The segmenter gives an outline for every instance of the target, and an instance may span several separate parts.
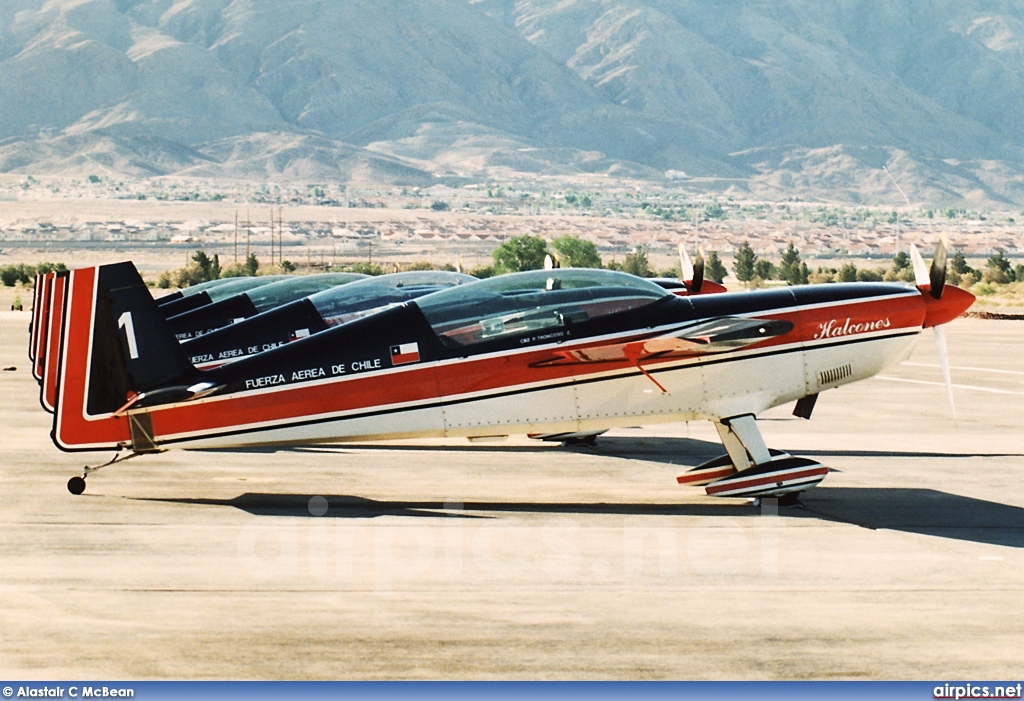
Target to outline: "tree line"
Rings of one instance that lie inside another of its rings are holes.
[[[68,267],[63,263],[42,262],[35,265],[21,264],[14,264],[0,268],[0,281],[4,286],[12,287],[18,284],[27,285],[35,280],[37,274],[66,271]]]
[[[469,271],[476,277],[485,277],[505,273],[539,269],[543,268],[546,255],[552,255],[562,266],[580,268],[603,268],[622,271],[641,277],[680,277],[681,273],[678,266],[657,272],[652,266],[646,249],[641,246],[628,253],[622,262],[614,260],[604,263],[594,243],[574,235],[566,235],[554,238],[549,244],[545,239],[530,235],[520,235],[504,242],[492,253],[494,264]],[[728,273],[717,252],[711,251],[705,262],[705,277],[716,282],[721,282]]]
[[[734,257],[733,270],[738,280],[749,287],[757,287],[769,280],[779,280],[791,285],[812,283],[901,281],[914,283],[915,275],[911,259],[907,252],[901,251],[894,255],[888,266],[858,268],[854,263],[848,262],[837,268],[821,266],[812,272],[804,261],[791,241],[782,255],[779,265],[775,265],[771,260],[757,256],[745,240],[738,249]],[[1024,264],[1015,265],[1001,252],[991,255],[982,269],[977,270],[969,266],[962,251],[956,251],[949,261],[947,272],[947,282],[967,288],[979,282],[1001,284],[1024,281]]]

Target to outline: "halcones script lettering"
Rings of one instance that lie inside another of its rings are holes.
[[[844,322],[834,319],[824,323],[819,323],[817,333],[812,337],[816,339],[832,338],[855,334],[871,332],[889,328],[891,324],[890,320],[887,316],[886,318],[868,322],[851,323],[851,319],[847,318]]]

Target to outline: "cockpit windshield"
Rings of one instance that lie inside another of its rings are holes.
[[[336,287],[367,278],[365,274],[349,273],[325,273],[316,275],[300,276],[295,276],[246,292],[258,312],[263,312],[281,305]]]
[[[280,275],[231,278],[223,284],[206,290],[212,302],[218,302],[228,298],[251,290],[287,279],[292,276]]]
[[[455,286],[478,281],[474,277],[458,273],[441,271],[411,271],[380,276],[363,280],[312,295],[309,299],[328,325],[336,325],[347,322],[381,308],[400,303]]]
[[[532,271],[500,276],[457,288],[436,293],[415,301],[446,348],[457,348],[528,333],[554,331],[597,318],[645,306],[672,294],[666,290],[643,279],[624,273],[604,270],[579,268]]]

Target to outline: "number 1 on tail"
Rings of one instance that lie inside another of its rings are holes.
[[[138,349],[131,312],[125,311],[118,319],[118,328],[123,328],[125,331],[126,339],[128,346],[130,359],[139,359]]]

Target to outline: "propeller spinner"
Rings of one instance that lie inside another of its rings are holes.
[[[926,265],[915,245],[911,244],[910,253],[915,273],[915,283],[925,297],[926,307],[924,327],[933,327],[937,353],[954,421],[957,419],[951,379],[946,341],[943,325],[962,314],[974,301],[975,297],[970,293],[957,287],[946,290],[948,239],[944,234],[938,243],[930,266]]]

